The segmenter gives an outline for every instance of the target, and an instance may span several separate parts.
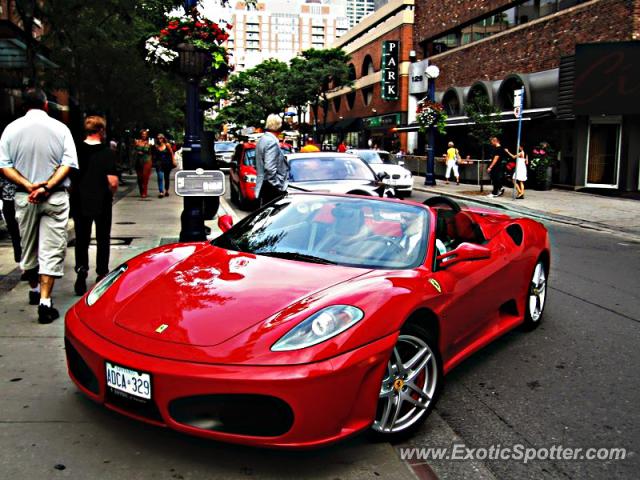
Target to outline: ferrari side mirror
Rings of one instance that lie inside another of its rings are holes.
[[[233,218],[229,215],[223,215],[218,218],[218,226],[223,233],[226,232],[232,228],[233,224]]]
[[[465,261],[469,261],[487,259],[491,257],[491,251],[486,247],[480,245],[469,243],[462,243],[455,249],[436,257],[436,263],[439,268],[447,268],[457,263]]]

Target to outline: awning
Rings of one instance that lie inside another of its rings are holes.
[[[342,132],[347,131],[360,131],[362,122],[360,118],[355,117],[353,118],[348,118],[341,120],[337,122],[334,127],[334,131],[338,131]]]
[[[555,108],[549,107],[548,108],[544,108],[524,110],[522,116],[522,121],[529,121],[547,118],[555,117]],[[447,127],[466,126],[471,125],[475,122],[470,121],[469,117],[465,116],[458,116],[454,117],[449,117],[446,122]],[[505,123],[516,122],[518,121],[513,112],[502,112],[495,115],[501,117],[495,121],[497,123]],[[394,131],[403,132],[415,132],[419,131],[419,125],[415,122],[410,124],[397,127]]]
[[[28,67],[26,52],[27,48],[25,43],[15,38],[5,38],[0,40],[0,68],[7,69],[23,69]],[[36,53],[35,63],[46,68],[57,68],[56,64],[52,62],[40,53]]]

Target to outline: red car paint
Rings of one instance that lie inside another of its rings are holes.
[[[479,349],[522,322],[531,271],[541,255],[549,259],[550,246],[546,230],[540,223],[474,209],[463,210],[457,220],[460,233],[470,221],[482,231],[492,258],[461,263],[434,271],[435,237],[440,209],[421,206],[429,215],[428,246],[424,262],[414,269],[390,270],[314,264],[222,249],[207,243],[176,244],[159,247],[130,260],[123,276],[90,308],[83,299],[67,312],[65,336],[98,379],[99,393],[90,392],[70,371],[70,375],[82,392],[95,401],[134,418],[203,437],[244,444],[293,448],[313,447],[337,441],[369,427],[374,419],[380,386],[388,360],[403,323],[416,312],[428,310],[437,317],[439,332],[438,343],[445,373]],[[213,393],[267,394],[285,401],[294,412],[293,426],[284,434],[270,437],[232,434],[198,428],[173,420],[168,405],[174,398]],[[296,324],[324,307],[339,304],[355,305],[364,312],[364,319],[346,331],[320,344],[294,351],[271,351],[271,346]],[[155,421],[111,403],[107,397],[104,368],[107,361],[152,374],[153,398],[162,418]],[[390,220],[369,224],[376,235],[395,235],[397,229]],[[514,223],[524,232],[519,246],[505,229]],[[511,298],[515,301],[515,313],[501,307]],[[330,212],[320,211],[317,218],[331,222]],[[157,334],[158,326],[167,325],[166,332]],[[367,201],[400,202],[391,199]]]
[[[255,181],[251,181],[257,174],[255,166],[255,153],[256,143],[252,142],[245,142],[237,145],[233,159],[235,163],[231,165],[229,173],[230,187],[234,193],[233,197],[237,196],[238,202],[241,206],[246,206],[256,201],[255,188]],[[285,143],[280,144],[281,149],[285,155],[293,152],[291,146]]]

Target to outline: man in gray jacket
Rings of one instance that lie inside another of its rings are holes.
[[[255,193],[260,202],[261,206],[285,194],[287,189],[289,173],[289,167],[280,148],[279,142],[277,135],[281,127],[282,122],[279,116],[275,114],[270,114],[267,119],[265,125],[266,132],[259,140],[256,147],[256,167],[257,173]]]

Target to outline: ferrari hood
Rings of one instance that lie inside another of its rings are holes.
[[[114,322],[120,327],[157,340],[199,346],[213,346],[268,318],[293,303],[310,294],[367,273],[364,269],[300,262],[231,251],[211,246],[199,251],[159,275],[136,294],[115,314]]]

